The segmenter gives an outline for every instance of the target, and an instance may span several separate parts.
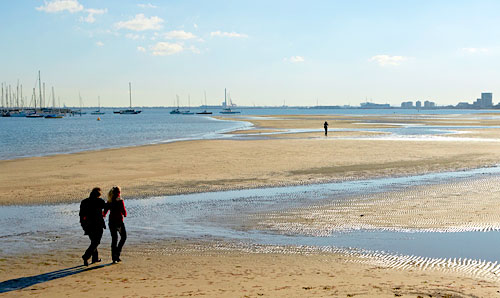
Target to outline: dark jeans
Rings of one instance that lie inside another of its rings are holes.
[[[82,257],[86,260],[88,260],[91,256],[92,258],[92,262],[94,262],[98,261],[98,252],[97,248],[100,243],[103,233],[103,229],[101,228],[95,228],[97,229],[92,229],[87,231],[88,236],[91,241],[90,245]]]
[[[325,129],[325,137],[327,135],[328,131],[328,130],[325,126],[324,131]]]
[[[111,234],[112,240],[111,246],[112,260],[115,261],[119,260],[122,248],[126,240],[127,236],[125,226],[123,222],[119,223],[110,223],[109,225],[109,229]],[[117,245],[118,239],[118,233],[120,236],[120,240],[118,244]]]

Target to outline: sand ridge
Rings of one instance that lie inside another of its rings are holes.
[[[320,130],[316,136],[309,134],[253,140],[201,140],[84,152],[51,156],[0,161],[0,201],[1,205],[77,202],[88,195],[92,187],[97,186],[106,189],[119,184],[128,198],[135,198],[186,193],[269,186],[315,183],[396,175],[407,175],[437,171],[466,169],[497,164],[500,159],[499,142],[470,142],[459,139],[447,142],[390,140],[381,140],[366,138],[339,138],[346,132],[333,132],[326,138]],[[277,130],[290,128],[309,127],[327,116],[286,116],[291,119],[283,126],[284,120],[259,120],[264,127],[270,126]],[[342,122],[358,123],[362,119],[350,120],[329,116],[330,127],[342,126]],[[380,121],[408,122],[408,119],[393,116],[369,117]],[[419,119],[421,122],[438,120]],[[491,120],[488,125],[499,124]],[[365,128],[369,129],[373,125],[368,123]]]

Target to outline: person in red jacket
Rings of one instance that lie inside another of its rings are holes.
[[[103,212],[103,216],[106,216],[107,212],[110,211],[109,218],[109,222],[108,224],[112,239],[111,248],[112,259],[113,263],[119,262],[121,261],[120,256],[122,248],[126,240],[127,235],[123,219],[127,214],[124,203],[123,199],[121,197],[121,191],[120,187],[116,186],[112,187],[108,194],[108,202],[107,202]],[[118,243],[118,233],[120,236],[120,240]]]

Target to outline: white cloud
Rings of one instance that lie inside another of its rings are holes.
[[[127,33],[125,36],[126,38],[131,39],[133,40],[144,39],[144,36],[138,35],[140,34]]]
[[[194,46],[190,46],[188,49],[192,52],[196,54],[200,54],[201,52],[199,49]]]
[[[184,40],[196,38],[196,37],[193,33],[184,31],[182,30],[174,30],[164,34],[164,37],[168,39],[177,39]]]
[[[137,49],[139,52],[146,52],[146,49],[144,47],[140,46],[138,46]]]
[[[289,61],[293,63],[298,63],[303,62],[305,61],[304,57],[300,56],[293,56],[289,58]]]
[[[150,3],[146,3],[148,4],[137,4],[137,6],[144,9],[145,8],[156,8],[158,7]]]
[[[400,65],[403,62],[408,60],[408,57],[400,56],[380,55],[375,55],[369,59],[369,61],[378,63],[381,66],[385,66],[389,65],[396,66]]]
[[[137,14],[133,19],[126,21],[122,21],[115,24],[117,29],[127,29],[135,31],[158,30],[162,28],[162,24],[164,20],[156,16],[148,18],[143,15],[145,14]]]
[[[248,36],[248,35],[240,33],[232,32],[227,32],[215,31],[210,33],[211,37],[222,37],[239,38],[247,38]]]
[[[95,22],[95,18],[94,15],[98,15],[107,13],[107,9],[85,9],[85,10],[88,14],[88,16],[82,19],[86,22],[89,23],[93,23]]]
[[[155,56],[161,56],[172,55],[183,51],[184,48],[183,48],[182,44],[177,43],[159,42],[155,45],[151,47],[152,54]]]
[[[104,43],[100,41],[98,41],[97,43],[96,41],[96,45],[100,47],[104,46]]]
[[[471,54],[476,54],[485,53],[489,52],[489,49],[487,48],[462,48],[461,50],[466,53]]]
[[[45,1],[44,0],[44,5],[40,6],[41,7],[36,7],[36,10],[43,11],[50,13],[55,13],[64,11],[68,11],[71,13],[82,11],[85,8],[76,0],[54,0],[49,2]]]
[[[196,29],[198,29],[198,25],[195,23],[194,22],[193,27]]]

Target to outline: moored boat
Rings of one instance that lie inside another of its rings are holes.
[[[142,112],[143,111],[139,110],[132,109],[131,96],[131,84],[129,81],[129,91],[130,107],[129,109],[121,110],[117,113],[120,114],[138,114]],[[116,113],[118,112],[114,111],[115,114],[118,114]]]

